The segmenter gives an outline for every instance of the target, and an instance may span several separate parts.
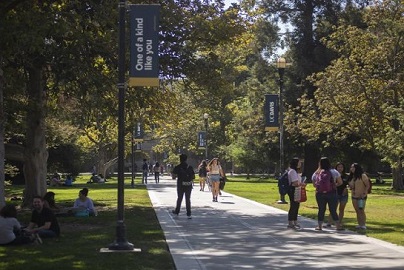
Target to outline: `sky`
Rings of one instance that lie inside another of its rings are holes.
[[[226,7],[230,6],[231,3],[237,3],[237,1],[235,0],[225,0],[225,3]]]

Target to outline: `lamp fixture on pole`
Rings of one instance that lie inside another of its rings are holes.
[[[283,173],[284,169],[284,129],[283,120],[284,116],[283,95],[283,81],[284,73],[286,66],[286,59],[282,57],[277,59],[277,65],[279,76],[279,131],[280,139],[279,137],[280,145],[280,173]]]
[[[209,116],[208,113],[204,113],[203,115],[205,128],[205,158],[207,161],[208,157],[208,120]]]

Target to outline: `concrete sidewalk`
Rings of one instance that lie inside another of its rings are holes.
[[[188,220],[185,213],[185,198],[179,217],[174,217],[171,213],[175,206],[176,198],[176,181],[166,176],[161,179],[159,184],[151,184],[150,180],[147,188],[154,208],[164,233],[176,266],[178,270],[211,269],[290,269],[298,270],[317,269],[404,269],[404,247],[395,245],[349,231],[338,232],[333,229],[326,230],[319,232],[314,230],[317,221],[299,217],[302,229],[298,231],[286,229],[287,221],[287,212],[242,198],[225,192],[219,198],[219,202],[212,202],[212,195],[206,188],[204,192],[199,191],[199,182],[195,187],[191,195],[192,213],[192,219]]]

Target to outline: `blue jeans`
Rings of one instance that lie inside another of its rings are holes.
[[[146,184],[147,184],[148,171],[144,170],[143,173],[142,182]]]
[[[57,236],[55,232],[51,230],[43,229],[42,229],[37,232],[40,237],[43,238],[52,238]]]
[[[330,192],[328,193],[316,193],[316,199],[318,206],[318,222],[321,223],[324,221],[325,214],[328,203],[329,210],[332,217],[335,222],[338,222],[339,219],[336,211],[337,203],[337,197],[336,192]]]

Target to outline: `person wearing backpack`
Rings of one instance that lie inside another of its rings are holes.
[[[306,184],[301,182],[301,178],[297,172],[300,167],[300,161],[298,158],[294,158],[290,161],[289,165],[288,174],[289,188],[287,189],[287,193],[289,197],[290,203],[288,214],[288,224],[287,228],[294,229],[300,229],[300,225],[297,222],[298,213],[300,205],[300,203],[295,201],[294,199],[295,187],[302,186]]]
[[[318,221],[318,225],[314,230],[322,230],[326,210],[328,205],[329,210],[332,217],[336,225],[337,230],[342,230],[342,227],[340,225],[339,218],[336,210],[337,204],[337,198],[336,187],[342,184],[341,174],[336,170],[331,168],[331,163],[327,157],[321,157],[318,168],[312,177],[313,184],[316,189],[316,199],[318,207],[318,213],[317,217]]]
[[[200,187],[200,191],[204,191],[207,175],[207,164],[206,160],[203,160],[198,167],[198,171]]]
[[[361,166],[357,163],[353,163],[350,168],[350,174],[348,178],[349,184],[349,188],[351,189],[352,203],[354,208],[356,212],[358,225],[357,224],[356,229],[362,230],[366,230],[366,218],[365,209],[367,197],[370,185],[370,180],[364,172]]]
[[[187,155],[181,153],[180,158],[180,164],[174,167],[172,174],[172,178],[177,180],[177,201],[175,210],[172,211],[173,214],[177,216],[180,212],[181,204],[182,204],[183,196],[185,195],[186,208],[186,212],[188,219],[192,219],[191,212],[191,202],[190,200],[193,187],[193,180],[195,179],[195,175],[193,167],[187,164]]]

